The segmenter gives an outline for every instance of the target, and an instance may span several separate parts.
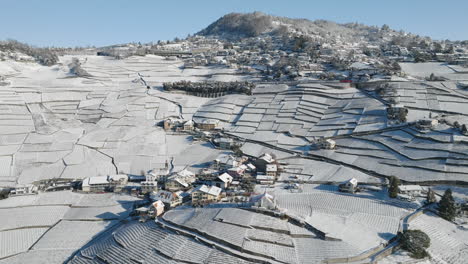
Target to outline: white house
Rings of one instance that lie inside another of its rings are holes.
[[[357,179],[353,178],[350,179],[340,184],[339,185],[339,191],[344,192],[354,193],[356,191],[358,183]]]
[[[251,202],[253,202],[255,206],[271,210],[277,210],[278,208],[276,199],[271,195],[266,193],[260,195],[258,195],[251,198]]]
[[[91,192],[114,191],[119,191],[127,184],[128,180],[128,176],[124,174],[120,174],[116,175],[102,176],[89,177],[84,179],[82,183],[82,190],[85,192]]]
[[[402,194],[410,196],[417,196],[421,195],[422,191],[424,190],[421,186],[417,185],[400,185],[398,188],[400,194]]]
[[[214,185],[223,189],[226,189],[232,183],[233,179],[233,177],[227,173],[224,173],[217,177],[217,178]]]
[[[277,175],[277,171],[278,169],[276,164],[267,164],[266,167],[266,174],[267,176],[271,176],[276,177]]]

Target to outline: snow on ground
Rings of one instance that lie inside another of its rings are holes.
[[[168,117],[178,117],[182,115],[184,119],[189,120],[201,104],[209,99],[177,94],[169,94],[158,91],[163,81],[171,81],[162,76],[175,76],[179,79],[184,79],[187,74],[198,76],[193,80],[202,80],[209,79],[211,74],[224,72],[229,75],[229,70],[204,69],[195,70],[185,73],[180,68],[180,62],[168,61],[156,56],[134,57],[123,60],[116,60],[105,57],[89,56],[79,56],[83,68],[93,77],[83,78],[69,77],[67,65],[73,56],[62,56],[60,66],[46,67],[28,63],[0,62],[0,73],[10,73],[13,69],[15,74],[8,78],[11,84],[2,88],[0,95],[0,186],[13,186],[51,178],[81,179],[85,177],[122,173],[138,174],[162,165],[173,156],[181,156],[180,161],[185,160],[182,154],[189,145],[187,139],[180,136],[167,134],[155,124]],[[198,162],[204,162],[210,160],[216,152],[209,144],[198,148]],[[149,90],[139,81],[139,72],[154,89]],[[184,167],[192,164],[186,163],[177,165]],[[186,162],[192,162],[191,158],[187,157]]]
[[[62,263],[70,256],[72,252],[82,247],[96,236],[117,224],[119,220],[126,219],[137,198],[125,195],[116,195],[111,193],[99,194],[84,194],[67,191],[48,192],[35,195],[15,196],[0,201],[0,259],[5,258],[2,263],[22,263],[37,256],[45,257],[43,263]],[[19,253],[23,253],[12,257],[7,257]]]

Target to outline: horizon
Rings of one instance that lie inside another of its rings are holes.
[[[137,4],[122,0],[93,2],[88,0],[81,1],[79,6],[66,2],[55,0],[45,2],[37,1],[16,1],[8,0],[3,3],[5,13],[0,18],[1,24],[10,26],[0,28],[0,40],[13,39],[38,47],[69,47],[104,46],[134,42],[148,43],[160,40],[171,40],[177,37],[184,38],[189,34],[193,35],[228,13],[245,13],[257,11],[276,16],[314,20],[322,19],[340,23],[357,23],[373,26],[389,25],[393,29],[430,37],[435,40],[468,40],[468,30],[465,26],[463,12],[468,9],[468,2],[454,0],[441,6],[438,1],[412,1],[408,3],[400,0],[377,4],[373,1],[367,0],[356,2],[331,1],[315,3],[304,1],[289,2],[260,0],[256,2],[240,0],[220,6],[216,1],[209,0],[198,3],[186,1],[175,3],[148,1],[141,1]]]

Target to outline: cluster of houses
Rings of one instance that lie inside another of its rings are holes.
[[[280,169],[277,162],[271,154],[266,153],[257,158],[222,153],[206,167],[195,173],[187,168],[177,172],[170,172],[167,161],[163,168],[158,168],[147,172],[144,177],[134,178],[124,174],[90,177],[86,178],[82,181],[81,188],[82,192],[131,192],[138,186],[138,195],[145,195],[153,202],[149,207],[138,209],[138,214],[149,215],[158,215],[165,210],[185,204],[190,204],[194,206],[203,206],[211,203],[244,200],[253,192],[255,183],[268,185],[274,184],[278,177]],[[163,209],[159,208],[163,204]]]

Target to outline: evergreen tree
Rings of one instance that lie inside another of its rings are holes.
[[[464,124],[461,126],[461,130],[462,134],[467,135],[468,134],[468,130],[466,124]]]
[[[453,198],[451,189],[450,188],[446,190],[439,203],[439,215],[443,218],[449,221],[455,220],[454,219],[456,215],[456,211],[454,198]]]
[[[398,187],[400,183],[400,181],[396,176],[392,176],[390,179],[390,186],[388,192],[389,190],[389,197],[394,198],[396,198],[398,194]]]
[[[417,259],[421,259],[430,256],[426,250],[430,245],[430,240],[429,236],[420,230],[405,230],[400,236],[401,248],[410,252],[410,256]]]
[[[432,203],[436,202],[435,192],[431,189],[429,187],[429,191],[428,189],[426,200],[427,198],[427,203]]]

